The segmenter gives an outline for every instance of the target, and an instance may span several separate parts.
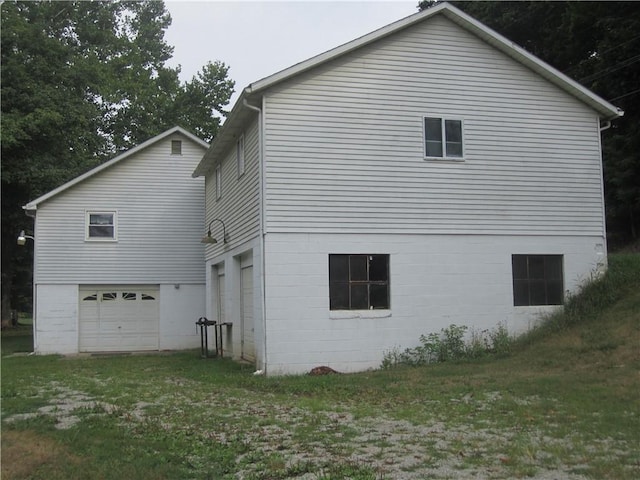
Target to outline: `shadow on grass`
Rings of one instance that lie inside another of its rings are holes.
[[[7,329],[2,331],[1,340],[1,352],[2,356],[10,355],[15,353],[28,352],[33,352],[33,342],[32,325],[18,325],[16,328]]]

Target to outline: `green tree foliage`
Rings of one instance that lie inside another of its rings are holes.
[[[17,248],[15,240],[19,230],[30,224],[20,206],[113,156],[175,125],[182,125],[209,142],[215,135],[234,89],[234,82],[227,78],[228,68],[222,62],[208,63],[190,82],[180,84],[179,70],[165,66],[174,51],[164,40],[164,33],[172,21],[162,1],[142,1],[92,2],[76,1],[54,2],[45,1],[3,2],[0,7],[1,18],[2,106],[1,128],[2,134],[2,320],[9,315],[10,299],[30,298],[31,248]]]
[[[516,43],[625,111],[625,116],[613,122],[613,127],[602,134],[604,155],[605,196],[610,244],[620,244],[637,238],[640,233],[640,111],[637,107],[640,97],[640,2],[579,2],[537,1],[515,2],[491,1],[484,2],[464,1],[452,1],[454,5]],[[417,6],[421,10],[434,6],[438,2],[424,1]]]

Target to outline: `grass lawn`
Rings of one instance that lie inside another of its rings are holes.
[[[15,338],[3,338],[2,379],[2,479],[13,479],[364,479],[485,478],[592,479],[640,479],[640,287],[630,284],[628,293],[585,321],[537,339],[521,343],[517,352],[506,358],[486,358],[472,362],[396,368],[352,375],[306,376],[271,378],[252,376],[253,369],[224,360],[201,359],[197,351],[169,354],[78,357],[8,355]]]

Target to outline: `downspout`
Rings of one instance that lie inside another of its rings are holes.
[[[601,253],[602,257],[596,266],[597,272],[599,274],[605,272],[608,267],[608,251],[606,227],[606,211],[604,185],[603,147],[602,142],[602,132],[603,132],[611,127],[611,121],[607,120],[604,125],[601,125],[598,119],[599,132],[598,139],[599,165],[600,173],[600,191],[602,215],[603,235],[602,239],[603,243],[601,248],[596,245],[597,254]]]
[[[262,307],[262,321],[263,333],[262,337],[263,343],[263,361],[262,370],[266,375],[267,365],[267,343],[266,338],[267,334],[266,315],[266,292],[265,285],[266,279],[265,238],[266,231],[265,224],[265,201],[264,197],[265,191],[265,174],[264,149],[264,97],[262,97],[262,108],[257,107],[249,104],[246,99],[243,99],[243,105],[247,108],[256,112],[259,114],[259,126],[258,157],[259,161],[260,189],[259,195],[260,203],[260,244],[261,266],[261,273],[260,292]]]

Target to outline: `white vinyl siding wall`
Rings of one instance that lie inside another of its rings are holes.
[[[238,177],[237,153],[235,141],[221,163],[221,175],[222,197],[216,200],[216,190],[215,167],[206,175],[206,207],[207,217],[201,236],[206,233],[206,228],[213,218],[221,219],[226,224],[226,230],[230,240],[226,247],[222,242],[212,245],[207,245],[206,258],[209,260],[221,254],[226,249],[230,249],[243,244],[258,235],[260,226],[260,209],[259,198],[260,186],[259,163],[259,125],[257,116],[250,124],[244,134],[245,172],[242,176]],[[222,239],[222,229],[218,221],[212,225],[212,237]]]
[[[35,233],[37,258],[35,280],[39,284],[54,284],[58,283],[91,284],[124,283],[135,284],[182,283],[203,284],[205,280],[204,260],[204,247],[199,243],[204,231],[204,192],[203,179],[192,179],[191,174],[206,149],[176,133],[38,205]],[[104,242],[85,241],[85,211],[118,211],[118,241]],[[171,139],[182,139],[182,155],[171,155]]]
[[[266,232],[388,232],[458,234],[604,235],[598,117],[588,107],[443,17],[439,16],[312,70],[265,93]],[[464,121],[464,161],[424,160],[423,118],[434,113]]]

